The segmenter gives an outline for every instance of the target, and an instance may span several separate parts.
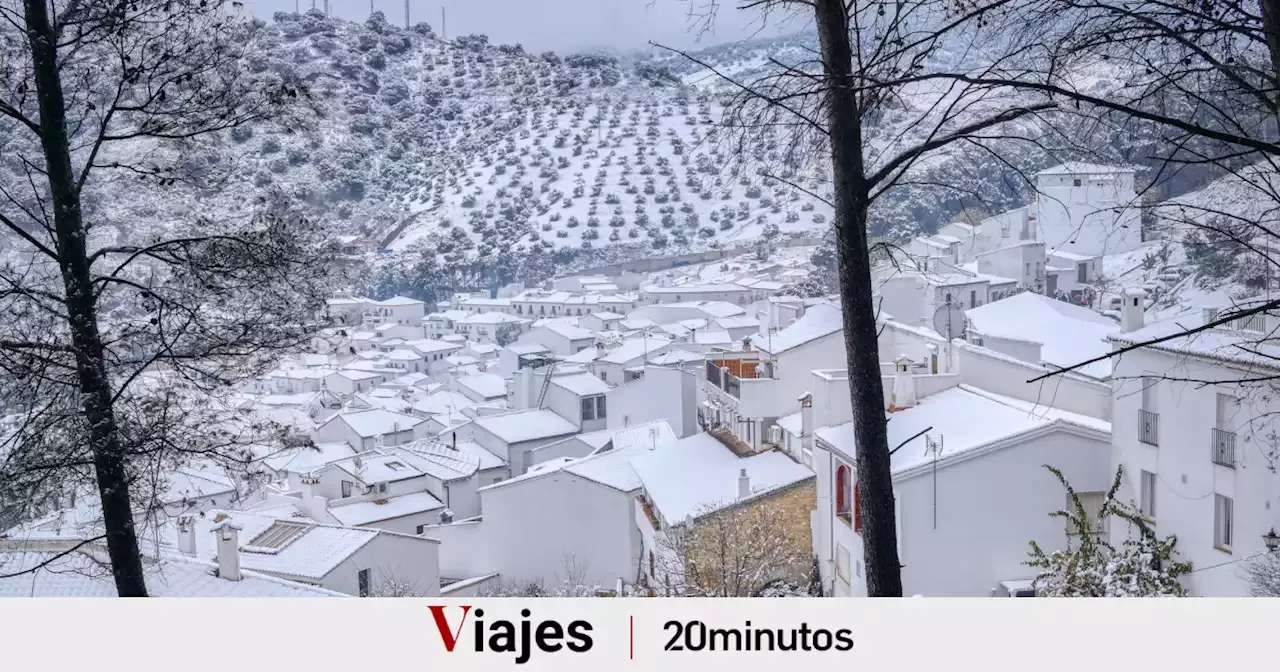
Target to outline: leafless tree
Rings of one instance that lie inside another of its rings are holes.
[[[938,0],[751,0],[738,4],[741,9],[812,17],[819,37],[819,51],[801,63],[774,60],[765,75],[744,82],[685,53],[685,57],[710,69],[740,92],[725,121],[745,151],[780,128],[788,135],[784,164],[816,159],[830,162],[838,270],[856,441],[868,591],[872,596],[901,596],[901,570],[896,549],[892,490],[872,285],[869,224],[875,204],[891,191],[908,183],[921,160],[951,145],[982,147],[989,141],[1029,138],[1024,128],[1056,105],[1052,100],[1028,104],[1007,94],[1001,82],[985,83],[982,77],[998,68],[1005,55],[988,53],[982,44],[996,32],[985,18],[1008,3],[1001,0],[969,9]],[[691,13],[705,25],[713,20],[720,4],[715,0],[691,0]],[[954,78],[934,87],[930,74],[966,74],[972,82]],[[786,172],[770,176],[786,181]]]
[[[1248,560],[1241,569],[1241,573],[1250,588],[1250,593],[1256,597],[1275,597],[1280,596],[1280,554],[1269,552]]]
[[[246,419],[226,393],[230,384],[266,366],[280,350],[304,343],[313,314],[322,308],[328,264],[318,244],[323,228],[293,212],[284,198],[242,199],[243,207],[216,217],[199,207],[209,192],[246,185],[215,181],[206,156],[225,133],[299,109],[305,90],[245,67],[259,28],[221,0],[124,0],[54,3],[38,0],[4,0],[0,2],[0,141],[6,177],[0,184],[0,234],[5,235],[0,270],[0,371],[0,403],[10,415],[0,438],[2,496],[10,502],[60,492],[80,478],[95,483],[114,579],[120,596],[146,596],[135,521],[155,509],[165,469],[201,458],[243,464],[251,459],[248,443],[264,438],[262,423]],[[154,221],[139,220],[125,207],[162,189],[176,190],[193,206],[189,212],[164,213]]]
[[[797,538],[785,509],[765,501],[747,505],[702,505],[689,521],[669,528],[659,535],[655,550],[655,590],[659,595],[702,597],[754,597],[764,588],[786,580],[803,583],[811,566],[812,557],[807,540]]]

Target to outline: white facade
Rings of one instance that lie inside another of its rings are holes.
[[[1072,253],[1090,256],[1119,253],[1135,249],[1141,244],[1140,204],[1134,188],[1134,172],[1120,167],[1075,163],[1068,163],[1036,174],[1037,197],[1035,206],[1038,237],[1050,251],[1061,249]]]
[[[697,403],[698,385],[704,374],[701,369],[687,370],[670,367],[646,366],[640,378],[611,389],[605,394],[610,412],[607,418],[607,429],[619,429],[659,420],[667,420],[678,438],[684,438],[698,431],[697,418]]]
[[[1234,362],[1213,353],[1217,346],[1233,337],[1254,340],[1261,335],[1212,329],[1201,338],[1181,339],[1171,344],[1179,353],[1152,347],[1129,352],[1115,360],[1113,460],[1126,474],[1118,497],[1143,509],[1158,536],[1177,535],[1179,558],[1192,562],[1194,572],[1182,581],[1191,595],[1220,597],[1249,596],[1249,588],[1241,570],[1248,559],[1265,552],[1262,535],[1280,524],[1280,507],[1275,500],[1280,481],[1275,469],[1276,459],[1273,417],[1279,408],[1268,383],[1260,386],[1238,381],[1276,374],[1267,363]],[[1199,326],[1201,318],[1184,316],[1134,333],[1117,335],[1118,344],[1149,338],[1164,331]],[[1128,530],[1113,520],[1113,541],[1119,541]],[[1207,382],[1183,382],[1166,378]]]

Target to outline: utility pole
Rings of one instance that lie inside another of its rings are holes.
[[[441,40],[447,40],[445,8],[442,4],[441,9]]]
[[[405,22],[404,26],[406,30],[410,28],[410,0],[405,0],[404,5],[405,18]]]

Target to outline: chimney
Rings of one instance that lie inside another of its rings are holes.
[[[738,498],[743,499],[749,497],[751,493],[750,481],[745,468],[741,468],[738,480]]]
[[[1128,333],[1141,329],[1144,323],[1145,301],[1145,291],[1141,288],[1132,287],[1122,290],[1123,302],[1121,310],[1121,333]]]
[[[217,554],[218,576],[229,581],[237,581],[241,580],[239,561],[239,551],[238,534],[242,527],[225,514],[219,514],[212,531],[215,535]]]
[[[448,524],[453,522],[454,516],[453,512],[447,508],[440,512],[438,517],[440,524]]]
[[[895,370],[892,396],[888,412],[894,412],[906,409],[916,405],[916,398],[915,379],[910,370],[911,360],[904,354],[894,360]]]
[[[457,451],[457,435],[456,431],[451,433],[451,448],[453,451]]]
[[[181,516],[177,519],[178,535],[178,547],[181,554],[193,557],[197,555],[197,549],[195,525],[195,519],[191,516]]]
[[[318,494],[317,489],[321,482],[319,474],[312,472],[300,475],[301,491],[301,499],[299,508],[310,517],[318,521],[324,521],[328,519],[328,499]]]

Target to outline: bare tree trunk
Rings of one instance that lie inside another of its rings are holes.
[[[79,193],[72,168],[63,92],[57,57],[56,38],[45,0],[24,0],[26,31],[32,50],[33,68],[39,103],[40,133],[54,213],[56,249],[65,289],[65,302],[76,360],[85,417],[87,421],[104,522],[107,546],[118,594],[123,597],[147,597],[132,511],[122,443],[113,408],[113,397],[104,360],[104,347],[99,331]]]
[[[870,269],[867,224],[870,195],[863,162],[862,127],[855,83],[847,13],[843,0],[814,0],[821,55],[828,83],[827,100],[828,130],[833,165],[834,213],[838,255],[838,272],[854,428],[867,587],[869,596],[902,596],[901,568],[898,557],[891,476]]]

